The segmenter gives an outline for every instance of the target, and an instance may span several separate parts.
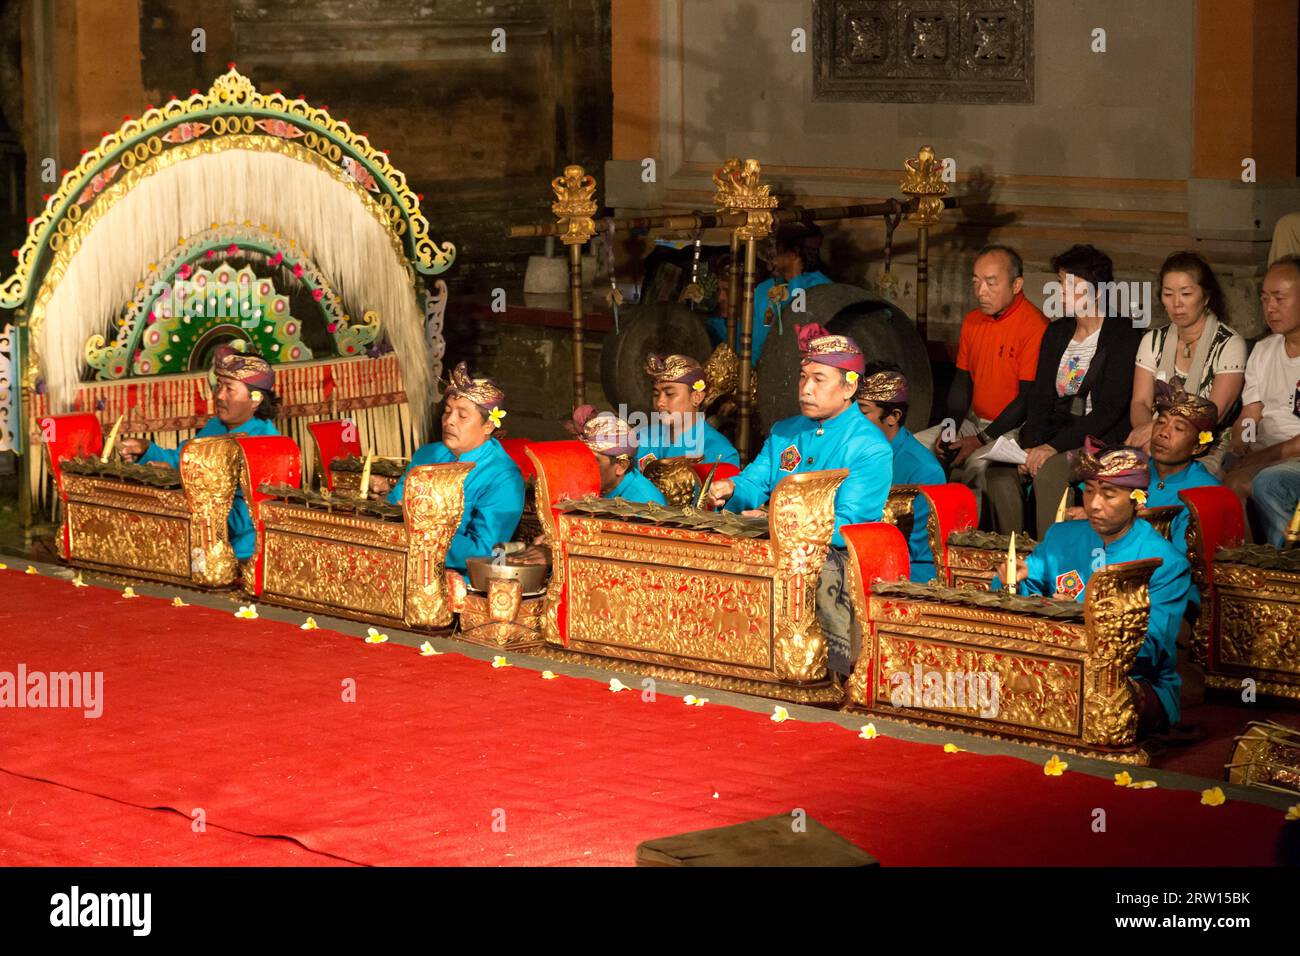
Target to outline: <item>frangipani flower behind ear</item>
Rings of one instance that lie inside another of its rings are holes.
[[[1147,493],[1141,489],[1134,489],[1131,493],[1130,497],[1140,506],[1145,506],[1148,498]]]
[[[489,419],[494,426],[500,427],[503,419],[506,416],[507,412],[499,407],[493,407],[489,414]]]
[[[1198,440],[1199,444],[1204,445],[1211,444],[1214,440],[1213,432],[1205,431],[1201,431],[1198,436]]]

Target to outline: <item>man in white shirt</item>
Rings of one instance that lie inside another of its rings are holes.
[[[1272,334],[1256,344],[1247,362],[1242,411],[1234,428],[1233,453],[1238,457],[1223,481],[1244,500],[1251,499],[1267,541],[1281,548],[1285,532],[1300,499],[1300,257],[1288,256],[1273,262],[1265,276],[1261,294],[1264,318]]]

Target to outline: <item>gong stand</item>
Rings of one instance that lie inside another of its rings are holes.
[[[729,158],[714,175],[716,212],[601,218],[599,225],[608,232],[657,229],[674,231],[725,228],[731,229],[726,324],[729,343],[740,329],[738,356],[740,360],[737,449],[743,462],[749,461],[752,378],[753,309],[758,241],[771,235],[775,226],[795,222],[809,223],[881,216],[886,226],[886,271],[892,259],[894,230],[904,216],[917,228],[917,281],[915,322],[922,339],[928,341],[928,244],[930,227],[938,223],[943,210],[957,207],[958,199],[945,195],[947,188],[932,147],[922,145],[916,158],[905,160],[905,177],[899,189],[908,199],[827,207],[780,207],[769,186],[760,182],[761,168],[758,160]],[[557,197],[551,208],[557,222],[509,227],[508,238],[559,236],[569,249],[570,303],[573,322],[574,406],[585,402],[583,302],[582,297],[581,248],[596,232],[594,193],[597,181],[580,166],[571,165],[551,183]],[[745,250],[743,272],[739,265],[742,242]],[[613,308],[618,309],[617,289],[613,289]]]

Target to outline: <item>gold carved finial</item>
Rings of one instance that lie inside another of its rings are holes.
[[[232,62],[227,72],[214,80],[209,92],[209,98],[212,102],[227,105],[250,103],[257,95],[256,88],[250,79],[239,72]]]
[[[761,164],[755,159],[747,159],[742,162],[733,156],[712,176],[716,189],[714,200],[717,209],[731,213],[747,212],[747,222],[737,230],[741,239],[763,239],[771,234],[773,221],[771,211],[779,206],[779,200],[770,194],[770,185],[761,183]]]
[[[560,238],[566,245],[583,244],[595,234],[593,215],[597,209],[597,204],[592,198],[596,188],[596,180],[579,165],[570,165],[565,167],[563,175],[554,179],[551,183],[558,199],[552,205],[552,211],[562,225],[567,222],[566,231]]]
[[[899,187],[903,193],[917,200],[917,208],[908,218],[918,226],[929,226],[937,223],[944,208],[942,198],[947,193],[947,187],[942,178],[942,164],[936,159],[932,146],[922,145],[916,158],[905,160],[905,177]]]

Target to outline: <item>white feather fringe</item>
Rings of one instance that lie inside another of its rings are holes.
[[[233,149],[214,154],[204,154],[155,172],[118,200],[89,233],[48,302],[38,348],[53,410],[69,410],[85,367],[84,346],[91,334],[104,333],[137,291],[137,282],[152,280],[148,269],[187,237],[219,223],[251,221],[298,243],[298,248],[324,272],[354,319],[370,309],[378,312],[399,360],[416,433],[423,436],[433,389],[424,339],[424,318],[403,258],[394,250],[388,229],[378,222],[347,187],[317,167],[279,154]]]

